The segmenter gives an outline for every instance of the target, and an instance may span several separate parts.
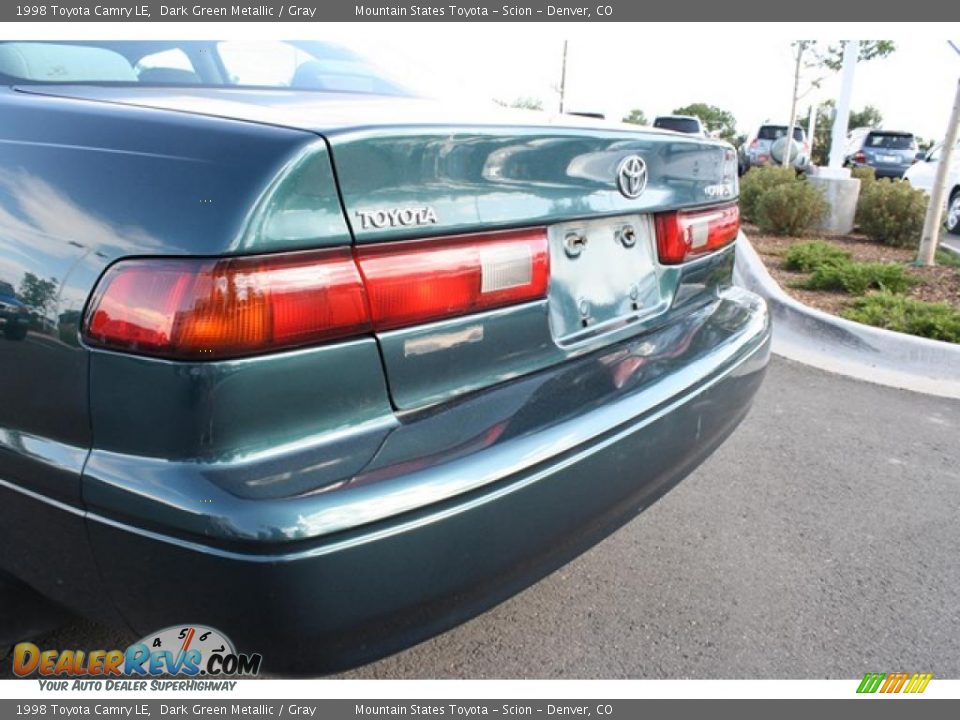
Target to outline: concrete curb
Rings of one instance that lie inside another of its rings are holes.
[[[735,280],[737,284],[762,296],[767,300],[773,320],[773,351],[784,357],[832,372],[874,383],[944,397],[960,399],[960,345],[936,341],[863,325],[809,307],[790,297],[769,274],[748,239],[741,233],[737,241]]]

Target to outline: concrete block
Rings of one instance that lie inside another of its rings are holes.
[[[861,183],[859,179],[848,177],[833,177],[823,174],[808,176],[808,180],[813,186],[821,188],[829,205],[830,209],[826,217],[816,228],[823,233],[830,235],[842,235],[852,232],[854,225],[854,220]]]

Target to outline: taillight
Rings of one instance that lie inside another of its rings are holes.
[[[549,255],[546,229],[540,228],[465,236],[440,240],[407,241],[359,247],[356,251],[356,258],[367,289],[373,325],[378,331],[437,320],[543,298],[547,292],[549,276]]]
[[[755,149],[758,147],[759,143],[759,139],[754,139],[750,144],[750,149]]]
[[[182,359],[234,357],[309,344],[357,334],[370,329],[364,289],[349,248],[311,252],[228,259],[140,259],[119,262],[107,271],[92,299],[84,323],[84,339],[91,345],[155,356]]]
[[[853,156],[854,161],[861,164],[866,164],[867,160],[864,152],[860,151],[860,152],[855,153],[854,158]]]
[[[677,264],[701,254],[715,250],[733,241],[737,236],[739,229],[739,207],[735,204],[703,210],[679,211],[657,214],[655,219],[658,251],[660,262],[664,264]]]

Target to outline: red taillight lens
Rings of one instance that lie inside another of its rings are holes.
[[[216,260],[206,259],[135,260],[118,262],[103,277],[91,302],[84,324],[84,337],[90,345],[170,358],[214,358],[233,357],[292,347],[358,334],[370,328],[363,285],[348,248],[283,255]]]
[[[754,139],[750,144],[750,149],[754,149],[758,147],[759,143],[759,139]]]
[[[861,164],[866,164],[867,160],[864,152],[857,152],[854,156],[854,161]]]
[[[379,331],[461,315],[542,298],[546,295],[549,277],[549,256],[546,229],[541,228],[450,238],[439,241],[408,241],[357,248],[356,256],[368,293],[374,328]]]
[[[733,241],[737,236],[739,229],[739,207],[735,204],[706,210],[678,211],[656,215],[656,230],[658,251],[660,262],[664,264],[677,264],[691,258],[717,249]]]

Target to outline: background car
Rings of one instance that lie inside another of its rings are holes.
[[[915,162],[918,149],[916,138],[912,133],[868,128],[859,128],[849,131],[845,151],[845,164],[850,167],[873,167],[878,178],[901,178],[904,174]]]
[[[752,167],[781,164],[785,154],[789,153],[791,165],[798,171],[804,171],[810,164],[810,149],[804,129],[798,126],[793,128],[793,141],[788,143],[786,137],[788,133],[787,125],[762,124],[739,149],[739,163],[741,175]]]
[[[915,187],[930,194],[942,154],[943,147],[942,143],[937,145],[925,154],[918,154],[917,160],[904,174],[903,179]],[[960,143],[954,153],[948,175],[945,224],[949,232],[960,235]]]
[[[12,285],[6,282],[0,281],[0,328],[7,339],[20,340],[26,338],[30,319],[29,307],[19,300]]]
[[[670,130],[703,138],[707,137],[707,133],[700,119],[696,116],[682,115],[663,115],[655,117],[653,127]]]

